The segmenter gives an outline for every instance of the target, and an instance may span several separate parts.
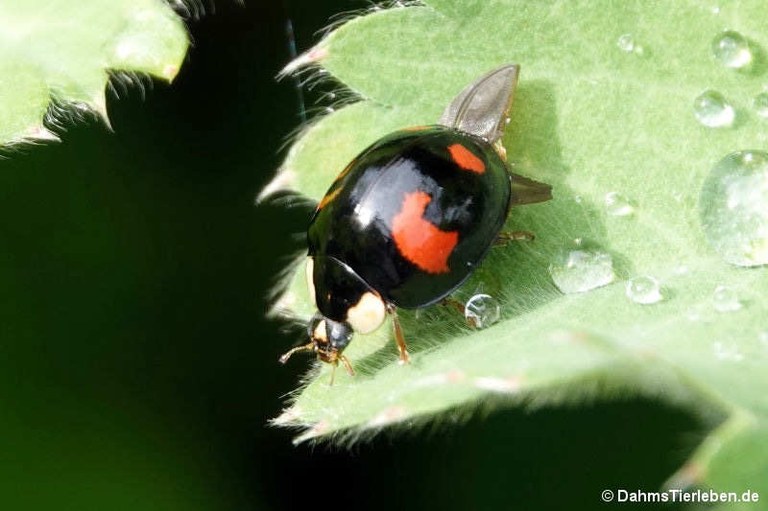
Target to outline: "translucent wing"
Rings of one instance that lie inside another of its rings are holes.
[[[483,138],[492,144],[501,138],[508,116],[518,78],[520,67],[516,64],[511,64],[496,69],[483,76],[464,89],[451,103],[442,114],[439,123]]]

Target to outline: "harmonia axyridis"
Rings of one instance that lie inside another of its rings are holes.
[[[292,349],[279,359],[284,363],[295,351],[314,351],[320,360],[337,366],[340,361],[352,375],[352,366],[342,353],[351,340],[354,332],[369,333],[380,327],[387,315],[391,316],[401,362],[410,359],[396,313],[396,307],[410,309],[428,306],[445,298],[470,276],[497,238],[512,206],[545,201],[551,198],[551,186],[510,173],[500,141],[505,126],[519,71],[518,65],[508,65],[490,72],[463,90],[446,109],[437,125],[409,128],[392,133],[367,148],[342,171],[318,205],[308,229],[307,281],[318,310],[308,325],[310,343]]]

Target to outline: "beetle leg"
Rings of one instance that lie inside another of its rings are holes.
[[[467,316],[466,311],[466,307],[464,303],[450,296],[443,299],[440,303],[453,309],[464,317],[468,326],[472,328],[477,328],[478,326],[476,318],[471,316]]]
[[[401,364],[409,363],[410,359],[403,333],[396,311],[395,305],[387,304],[387,310],[392,318],[394,333]]]
[[[332,365],[331,374],[329,382],[329,386],[332,386],[334,383],[336,371],[338,365],[339,359],[342,363],[350,376],[354,376],[355,372],[352,367],[351,363],[349,361],[346,356],[342,355],[337,355],[337,359],[336,357],[331,364]]]
[[[493,147],[499,155],[501,159],[505,162],[507,161],[507,154],[506,149],[501,142],[501,138],[493,144]]]
[[[339,355],[339,358],[350,376],[354,376],[355,372],[352,366],[347,357],[343,355]]]
[[[279,359],[280,363],[285,364],[292,355],[297,352],[302,351],[314,351],[315,347],[314,342],[309,343],[301,346],[295,347],[282,355]]]
[[[515,241],[532,241],[535,239],[535,235],[529,231],[501,231],[497,236],[493,244],[497,246],[505,245],[510,242]]]
[[[462,302],[450,296],[448,296],[441,300],[440,304],[449,307],[453,309],[460,314],[464,316],[464,311],[465,307]]]

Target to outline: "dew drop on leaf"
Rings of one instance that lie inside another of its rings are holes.
[[[638,55],[642,55],[644,53],[644,49],[642,45],[638,44],[632,34],[626,33],[628,34],[622,34],[617,40],[617,45],[620,50],[626,53],[633,53]]]
[[[742,308],[743,305],[734,290],[726,286],[721,285],[716,288],[712,297],[714,308],[719,312],[723,313],[736,311]]]
[[[727,155],[714,166],[707,177],[701,191],[699,201],[700,216],[704,233],[710,244],[727,262],[741,266],[754,266],[768,263],[768,153],[761,151],[739,151]]]
[[[597,245],[580,239],[576,239],[557,253],[554,260],[549,266],[549,272],[555,284],[561,292],[568,294],[585,292],[611,283],[615,278],[612,257]]]
[[[476,328],[482,329],[490,326],[497,322],[500,318],[500,306],[497,300],[490,295],[481,293],[473,296],[466,302],[464,314],[469,324]]]
[[[626,295],[632,302],[645,305],[654,304],[663,300],[663,296],[661,292],[661,288],[657,279],[649,276],[641,276],[629,280],[626,284]]]
[[[607,213],[612,216],[627,216],[634,213],[634,208],[630,201],[626,196],[614,191],[615,192],[610,192],[605,195],[604,201]]]
[[[735,110],[725,97],[717,91],[709,89],[703,92],[694,99],[693,106],[694,114],[699,123],[707,127],[716,128],[732,126],[735,119]]]
[[[735,69],[743,69],[751,65],[753,60],[753,53],[746,38],[738,32],[729,30],[720,33],[712,40],[712,53],[716,61],[728,68]]]

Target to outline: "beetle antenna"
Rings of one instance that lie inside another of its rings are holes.
[[[302,351],[314,351],[314,342],[307,343],[308,344],[292,348],[292,349],[282,355],[279,359],[279,363],[285,364],[292,355],[297,352]]]

